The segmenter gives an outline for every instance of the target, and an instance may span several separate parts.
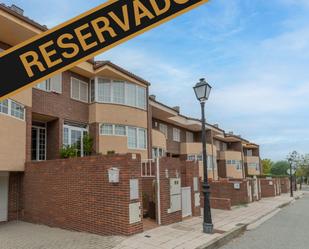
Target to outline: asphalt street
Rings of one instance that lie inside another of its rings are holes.
[[[268,220],[255,229],[250,231],[246,231],[243,235],[233,240],[220,249],[294,249],[309,249],[309,192],[303,197],[292,204],[282,209],[279,213]],[[305,190],[309,190],[307,186]]]

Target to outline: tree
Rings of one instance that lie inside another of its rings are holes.
[[[263,159],[262,162],[263,173],[264,175],[269,174],[271,173],[271,169],[274,163],[270,160],[272,159]]]
[[[287,170],[289,169],[289,165],[288,161],[279,161],[275,163],[274,163],[271,168],[271,174],[274,175],[278,175],[276,176],[283,175],[288,175]]]

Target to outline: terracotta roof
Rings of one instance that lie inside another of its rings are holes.
[[[106,65],[110,66],[123,73],[147,85],[151,85],[150,84],[149,82],[134,74],[109,61],[95,61],[94,59],[90,59],[86,61],[93,65],[94,70],[95,70]],[[48,30],[47,26],[43,25],[42,25],[27,17],[15,11],[9,6],[5,5],[4,3],[0,3],[0,9],[1,9],[14,16],[30,24],[44,32]],[[18,6],[15,7],[19,8]]]
[[[162,103],[151,97],[149,97],[150,100],[163,106],[171,110],[176,112],[177,114],[178,112],[178,116],[182,117],[189,120],[198,121],[196,122],[201,122],[201,120],[199,119],[190,117],[180,114],[178,110],[176,110],[173,108]],[[206,125],[213,127],[213,128],[223,132],[225,131],[220,128],[214,125],[210,124],[206,122]]]
[[[11,7],[4,4],[5,3],[0,3],[0,9],[1,9],[20,19],[28,23],[41,30],[41,31],[45,31],[49,29],[47,27],[46,25],[42,25],[38,23],[31,19],[30,18],[18,13],[10,8]]]

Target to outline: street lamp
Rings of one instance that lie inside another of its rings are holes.
[[[202,186],[203,191],[204,195],[204,209],[203,232],[205,233],[212,234],[213,232],[213,226],[211,213],[210,202],[210,187],[208,181],[207,157],[206,144],[206,135],[205,122],[206,124],[205,117],[205,102],[208,100],[211,89],[211,86],[204,80],[206,79],[200,79],[200,83],[199,81],[193,88],[195,92],[196,96],[199,101],[201,105],[202,121],[202,129],[203,159],[203,164],[204,178]]]
[[[293,159],[291,158],[289,158],[288,162],[289,160],[290,170],[290,175],[289,173],[290,177],[290,197],[293,197],[293,174],[292,169]]]

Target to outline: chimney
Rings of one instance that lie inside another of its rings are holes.
[[[229,135],[233,135],[234,134],[233,131],[229,131],[228,133]]]
[[[173,107],[173,109],[179,113],[180,113],[180,106],[177,106]]]
[[[149,97],[150,99],[155,101],[156,99],[156,95],[150,95]]]
[[[217,128],[219,128],[219,124],[214,124],[213,126]]]
[[[10,8],[10,9],[19,14],[22,15],[24,14],[24,10],[21,8],[13,4],[12,4]]]

